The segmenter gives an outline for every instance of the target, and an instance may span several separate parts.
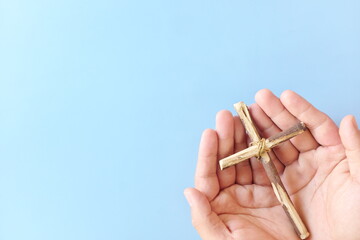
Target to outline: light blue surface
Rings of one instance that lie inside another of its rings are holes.
[[[219,1],[138,1],[134,0],[122,1],[44,1],[0,0],[0,240],[31,240],[160,239],[169,240],[200,239],[191,225],[189,210],[183,195],[183,189],[192,185],[199,138],[204,128],[213,127],[216,111],[223,109],[232,109],[232,104],[241,100],[252,104],[255,91],[268,87],[278,94],[287,89],[294,89],[339,122],[344,115],[351,113],[359,118],[360,56],[360,1],[248,1],[239,0]]]

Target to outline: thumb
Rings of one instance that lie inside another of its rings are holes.
[[[360,133],[354,116],[350,115],[348,115],[341,121],[340,128],[340,136],[345,149],[346,157],[347,155],[349,165],[350,173],[352,176],[360,182]]]
[[[210,204],[206,196],[195,188],[188,188],[184,190],[184,194],[189,204],[191,209],[192,221],[193,226],[194,226],[203,240],[217,240],[228,239],[227,236],[231,235],[227,228],[216,213],[212,212]]]

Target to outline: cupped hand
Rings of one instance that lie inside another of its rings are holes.
[[[291,91],[286,91],[278,98],[268,90],[264,89],[258,92],[255,97],[256,101],[250,108],[250,112],[260,134],[267,138],[294,125],[299,121],[304,122],[310,130],[278,146],[270,153],[271,157],[292,200],[301,217],[309,229],[310,235],[308,239],[319,240],[360,239],[360,133],[353,116],[348,116],[343,119],[339,128],[327,115],[319,111],[299,95]],[[208,129],[204,131],[200,143],[197,167],[195,177],[195,188],[187,188],[184,193],[191,207],[193,225],[204,240],[219,240],[223,239],[238,240],[260,240],[264,239],[285,240],[299,239],[281,206],[278,202],[263,168],[257,159],[251,159],[224,170],[219,170],[218,163],[220,159],[246,148],[248,141],[243,127],[238,117],[233,117],[229,111],[222,111],[217,114],[216,121],[216,130]]]

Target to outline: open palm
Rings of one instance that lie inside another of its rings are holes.
[[[311,235],[308,239],[360,239],[360,134],[353,116],[344,117],[339,129],[329,117],[315,108],[300,96],[291,91],[285,91],[279,99],[268,90],[260,90],[256,96],[256,103],[249,107],[252,117],[262,137],[268,137],[290,127],[299,121],[303,121],[307,126],[309,130],[301,135],[277,147],[270,155],[295,206],[309,230]],[[195,188],[189,188],[184,191],[191,207],[193,223],[203,240],[228,239],[251,240],[272,239],[276,240],[285,239],[299,239],[292,227],[290,222],[276,198],[269,181],[261,164],[254,158],[222,171],[218,168],[218,160],[247,147],[247,140],[244,129],[238,117],[233,117],[229,111],[222,111],[217,114],[216,125],[216,130],[208,129],[204,131],[200,145],[198,164],[195,179]]]

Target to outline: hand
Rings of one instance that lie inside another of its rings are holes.
[[[303,121],[310,130],[276,147],[270,154],[285,186],[296,208],[310,232],[309,239],[318,240],[343,239],[350,240],[360,238],[360,133],[353,116],[348,116],[343,119],[339,129],[329,117],[315,108],[302,97],[291,91],[286,91],[278,98],[268,90],[261,90],[255,95],[256,103],[250,107],[250,112],[260,134],[266,138],[292,126],[299,121]],[[261,163],[254,158],[220,172],[218,165],[218,160],[247,147],[247,140],[244,129],[238,117],[233,117],[229,111],[222,111],[217,114],[216,121],[216,130],[208,129],[204,131],[200,142],[198,163],[195,176],[195,188],[187,188],[184,193],[191,207],[193,225],[204,240],[234,239],[239,240],[259,240],[266,239],[283,240],[299,239],[295,233],[290,222],[274,194]]]

